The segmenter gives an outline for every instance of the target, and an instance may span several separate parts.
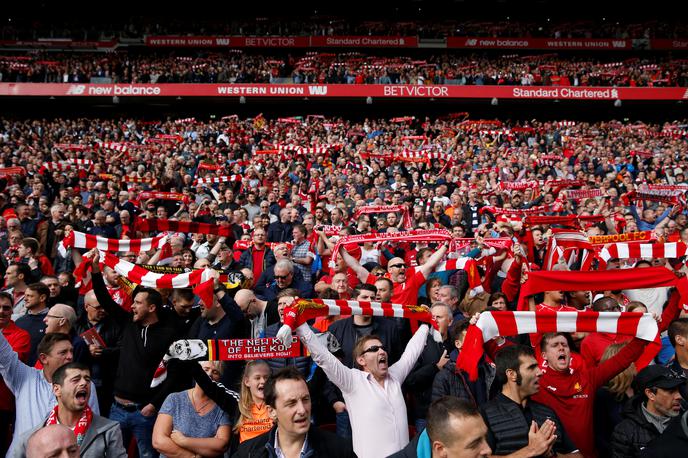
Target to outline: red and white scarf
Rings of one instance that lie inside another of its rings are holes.
[[[127,153],[131,147],[131,145],[124,143],[108,142],[104,142],[99,144],[100,148],[105,149],[107,149],[120,152]]]
[[[155,184],[157,181],[157,179],[152,177],[148,177],[128,176],[124,176],[121,180],[121,181],[126,183],[149,184]]]
[[[376,302],[317,299],[298,299],[284,310],[284,323],[278,332],[276,337],[285,345],[291,345],[292,332],[302,324],[311,319],[323,316],[356,315],[404,318],[417,320],[432,325],[432,335],[437,342],[441,342],[442,338],[437,325],[427,307]]]
[[[429,230],[416,230],[404,232],[384,233],[375,233],[355,235],[340,238],[337,242],[333,250],[333,255],[339,254],[339,246],[353,244],[361,244],[367,242],[401,241],[410,242],[452,241],[453,239],[451,235],[447,230],[441,229],[433,229]]]
[[[133,283],[147,287],[156,288],[186,288],[195,286],[212,279],[212,270],[207,268],[202,270],[194,270],[190,272],[178,274],[172,274],[154,273],[147,269],[119,258],[109,253],[101,252],[101,257],[106,265]]]
[[[404,205],[372,205],[370,206],[364,206],[359,208],[352,217],[353,220],[357,220],[361,215],[365,214],[388,213],[402,213],[403,225],[406,228],[412,228],[412,223],[408,208]]]
[[[67,254],[67,249],[72,247],[76,248],[89,249],[97,248],[102,251],[113,252],[125,252],[130,251],[134,252],[149,251],[153,249],[160,249],[167,241],[167,236],[161,235],[152,238],[136,239],[111,239],[100,236],[97,236],[77,231],[71,231],[58,245],[57,250],[64,258]]]
[[[6,167],[0,168],[0,177],[4,177],[18,175],[22,175],[22,176],[26,175],[26,169],[23,167],[17,166],[13,166],[15,167]]]
[[[641,358],[643,362],[648,362],[657,354],[661,347],[657,323],[651,313],[619,312],[552,312],[548,311],[538,312],[524,312],[499,311],[497,312],[482,312],[475,325],[469,326],[457,363],[456,369],[466,371],[472,381],[478,380],[478,364],[483,354],[483,344],[498,336],[510,336],[522,334],[557,332],[600,332],[630,336],[647,341],[646,353]]]
[[[190,203],[190,197],[181,193],[171,192],[162,192],[150,191],[146,191],[139,194],[139,201],[144,201],[150,199],[168,200],[175,201],[180,201],[186,204]]]
[[[661,258],[679,258],[686,255],[687,247],[685,243],[681,242],[671,242],[669,243],[616,243],[610,244],[602,249],[598,257],[606,263],[611,258],[629,259],[644,258],[650,258],[654,259]]]
[[[54,148],[66,151],[82,151],[80,152],[87,151],[93,148],[89,147],[91,146],[76,144],[68,144],[61,143],[57,144],[54,144],[53,147]]]
[[[230,176],[222,176],[210,178],[202,178],[194,180],[193,186],[196,186],[206,184],[216,184],[230,182],[240,182],[244,179],[242,175],[232,175]]]
[[[562,231],[553,234],[548,241],[548,246],[543,269],[550,270],[563,259],[569,267],[580,258],[581,262],[581,271],[589,271],[594,258],[595,248],[590,244],[586,235],[579,231]]]
[[[81,417],[79,418],[73,431],[76,437],[77,445],[81,446],[86,433],[92,422],[93,414],[89,406],[86,405]],[[59,424],[58,411],[59,406],[57,404],[51,411],[46,421],[45,426],[54,425]]]

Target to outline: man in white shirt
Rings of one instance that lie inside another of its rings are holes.
[[[399,361],[388,367],[388,355],[379,338],[373,334],[358,339],[352,357],[360,369],[346,367],[320,343],[308,326],[304,324],[297,329],[297,334],[308,348],[314,361],[323,369],[327,376],[342,392],[349,415],[352,428],[353,448],[359,458],[375,458],[387,456],[399,451],[409,443],[407,412],[401,386],[423,350],[429,331],[428,325],[422,325],[409,342]]]

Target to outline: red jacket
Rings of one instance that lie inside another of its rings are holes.
[[[567,372],[559,372],[545,367],[540,383],[540,391],[531,399],[546,405],[554,410],[560,418],[566,432],[585,457],[596,457],[593,429],[593,409],[596,391],[615,376],[624,370],[640,356],[647,342],[635,338],[615,356],[596,366],[589,366],[578,369],[571,369]]]
[[[12,321],[1,331],[14,351],[17,353],[20,360],[26,362],[30,351],[30,337],[28,332],[20,328]],[[0,411],[14,411],[14,397],[0,377]]]

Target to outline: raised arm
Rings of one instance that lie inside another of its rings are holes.
[[[329,379],[331,381],[344,392],[351,392],[354,388],[353,370],[347,367],[333,355],[330,352],[319,340],[311,330],[307,323],[305,323],[296,329],[296,333],[307,347],[311,354],[311,357],[316,364],[321,367]]]
[[[92,282],[93,290],[99,303],[114,320],[121,325],[128,323],[132,316],[127,312],[114,301],[107,290],[99,266],[100,257],[98,252],[96,252],[92,261]]]
[[[400,359],[388,369],[390,374],[396,378],[399,382],[403,382],[413,368],[416,362],[420,356],[424,348],[429,332],[429,325],[425,324],[420,326],[414,335],[409,341]]]
[[[426,279],[433,271],[440,262],[443,258],[447,252],[449,246],[449,242],[445,242],[440,248],[436,250],[424,264],[418,268],[423,274]]]
[[[356,273],[358,278],[361,282],[365,283],[369,275],[369,273],[354,257],[349,254],[343,245],[340,248],[339,253],[342,257],[347,265]]]

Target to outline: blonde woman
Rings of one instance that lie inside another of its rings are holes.
[[[196,384],[192,389],[170,394],[164,402],[155,423],[153,434],[153,446],[161,453],[161,457],[170,456],[193,456],[216,457],[222,456],[228,448],[231,434],[231,422],[229,416]],[[223,370],[223,364],[218,361],[205,361],[199,363],[210,379],[216,382],[220,380]]]
[[[611,456],[611,438],[613,430],[622,419],[621,415],[625,405],[634,395],[632,384],[636,374],[635,364],[631,364],[628,368],[610,380],[606,385],[597,391],[594,416],[596,436],[596,444],[600,456]],[[609,345],[602,355],[601,362],[603,362],[619,353],[626,343],[618,343]]]
[[[240,443],[255,437],[271,430],[273,423],[269,415],[265,401],[263,389],[266,382],[270,375],[270,368],[266,362],[261,360],[249,361],[246,365],[242,379],[239,406],[239,418],[234,428],[234,432],[239,434],[239,439]]]

